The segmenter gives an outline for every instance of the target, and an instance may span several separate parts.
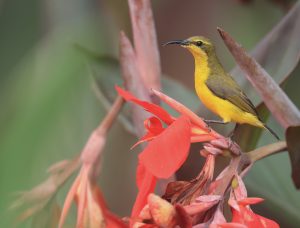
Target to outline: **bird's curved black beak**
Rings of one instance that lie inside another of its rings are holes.
[[[175,44],[183,46],[187,46],[189,43],[189,41],[187,40],[172,40],[174,41],[170,41],[163,44],[163,46],[170,45],[171,44]]]

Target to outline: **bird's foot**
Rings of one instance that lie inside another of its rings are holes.
[[[221,138],[219,139],[212,140],[208,143],[205,143],[204,145],[204,149],[210,153],[215,155],[220,154],[226,155],[228,153],[228,151],[233,155],[239,155],[241,154],[241,150],[239,146],[233,141],[229,138]],[[227,150],[227,153],[226,152]]]
[[[233,140],[235,132],[237,129],[239,125],[239,124],[236,123],[234,129],[229,133],[227,137],[231,139],[232,140]]]

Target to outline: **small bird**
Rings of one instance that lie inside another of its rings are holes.
[[[223,119],[223,121],[213,120],[206,120],[207,123],[220,123],[224,124],[230,122],[235,122],[241,124],[248,124],[267,129],[275,138],[279,140],[279,138],[276,133],[261,121],[255,108],[252,103],[233,78],[225,71],[216,54],[214,46],[210,40],[201,36],[194,36],[187,39],[170,41],[163,45],[177,44],[189,50],[193,56],[195,61],[195,89],[198,96],[205,106]]]

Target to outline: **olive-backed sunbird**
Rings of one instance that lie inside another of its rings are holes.
[[[198,96],[205,106],[224,120],[222,121],[209,120],[206,122],[219,123],[235,122],[241,124],[248,124],[266,129],[275,137],[279,139],[276,133],[261,121],[255,108],[252,103],[236,82],[225,70],[221,64],[216,54],[214,46],[210,40],[201,36],[194,36],[184,40],[176,40],[165,43],[164,45],[177,44],[189,50],[193,56],[195,61],[195,89]]]

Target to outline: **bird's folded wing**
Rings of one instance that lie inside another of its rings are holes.
[[[214,75],[210,75],[212,76],[209,76],[205,83],[206,83],[207,87],[210,89],[213,94],[222,99],[226,100],[230,102],[242,110],[242,111],[253,114],[253,115],[258,116],[254,106],[238,85],[231,76],[228,75],[224,76]]]

